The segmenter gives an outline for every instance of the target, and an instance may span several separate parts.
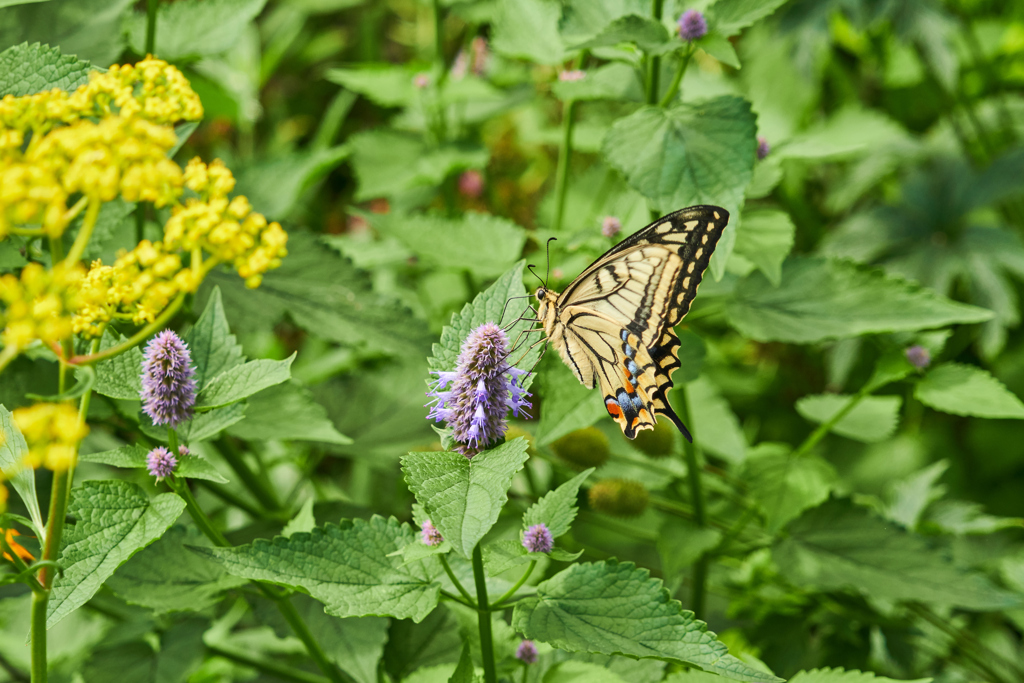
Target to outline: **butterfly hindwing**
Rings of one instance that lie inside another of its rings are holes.
[[[689,310],[709,261],[730,217],[727,211],[715,206],[694,206],[667,215],[619,243],[594,262],[559,295],[543,290],[540,312],[549,339],[582,383],[592,389],[598,382],[604,394],[606,408],[630,439],[641,429],[653,429],[656,414],[666,415],[689,439],[691,435],[668,403],[672,372],[680,366],[678,355],[679,341],[673,330]]]

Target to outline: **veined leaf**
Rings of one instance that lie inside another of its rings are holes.
[[[206,303],[204,310],[196,324],[185,334],[183,339],[189,347],[190,353],[195,369],[195,379],[197,390],[202,391],[215,378],[225,372],[246,362],[242,351],[230,329],[224,310],[220,288],[215,286]]]
[[[543,523],[547,526],[553,538],[557,538],[568,532],[571,525],[576,516],[578,509],[576,505],[579,488],[585,479],[593,472],[595,468],[588,468],[554,490],[549,492],[529,508],[524,515],[523,520],[524,528]]]
[[[63,55],[59,49],[38,43],[23,43],[11,47],[0,53],[0,98],[8,94],[18,97],[58,88],[62,90],[71,91],[88,81],[88,72],[93,68],[89,62],[83,61],[71,55]]]
[[[317,402],[309,390],[294,382],[286,382],[261,391],[247,399],[244,419],[228,427],[228,433],[239,438],[252,441],[269,440],[289,440],[312,441],[342,445],[351,444],[353,440],[338,431],[328,416],[325,407]]]
[[[175,60],[220,54],[227,51],[237,42],[246,26],[259,15],[267,0],[181,0],[173,3],[162,3],[158,10],[157,21],[160,28],[156,37],[156,52],[161,58]],[[129,43],[136,53],[145,55],[146,16],[144,12],[133,13],[128,24]]]
[[[751,449],[743,470],[743,477],[750,489],[750,494],[764,513],[767,529],[773,533],[780,529],[807,509],[817,506],[827,499],[839,478],[833,467],[825,460],[813,455],[794,458],[788,446],[764,442]]]
[[[902,398],[898,396],[868,396],[863,398],[830,429],[834,433],[863,442],[871,443],[883,441],[891,437],[897,427]],[[829,394],[802,397],[796,404],[796,411],[806,419],[821,424],[826,422],[846,406],[851,397],[846,395]]]
[[[744,213],[736,231],[736,240],[733,253],[745,258],[754,264],[775,287],[780,286],[782,265],[793,247],[796,228],[788,214],[777,210],[757,210]]]
[[[0,470],[19,495],[27,509],[39,538],[45,538],[45,529],[41,514],[36,487],[34,470],[23,462],[28,452],[27,443],[13,419],[12,413],[0,404]]]
[[[213,378],[200,392],[196,407],[209,409],[226,406],[246,398],[269,387],[282,383],[290,379],[290,367],[296,356],[295,352],[288,358],[281,361],[266,359],[253,360],[231,368]]]
[[[994,376],[979,367],[955,363],[944,363],[931,369],[915,388],[915,397],[929,407],[952,414],[991,418],[1024,418],[1024,403]]]
[[[726,38],[738,34],[741,30],[770,15],[787,0],[717,0],[708,9],[708,18],[710,26],[715,30],[722,33]]]
[[[96,379],[93,390],[102,395],[118,399],[139,400],[142,388],[141,381],[143,354],[139,347],[135,346],[125,352],[110,359],[97,363],[95,367]],[[104,331],[99,350],[102,351],[127,341],[123,335],[112,331],[108,328]],[[76,377],[81,378],[80,373],[76,373]]]
[[[137,445],[127,445],[117,449],[103,452],[86,454],[79,457],[80,461],[103,464],[121,468],[136,468],[143,469],[148,467],[146,460],[149,451],[144,447]],[[174,472],[175,476],[207,480],[223,484],[230,481],[222,476],[210,462],[204,458],[196,456],[179,457],[175,454],[178,459],[178,464]]]
[[[561,13],[561,6],[556,0],[500,0],[492,28],[492,46],[495,51],[508,57],[527,59],[536,63],[555,65],[565,60],[565,49],[558,31],[558,24]]]
[[[25,41],[60,47],[61,52],[98,65],[110,65],[123,52],[125,44],[121,29],[125,14],[130,10],[131,0],[50,0],[46,2],[16,5],[0,9],[0,45],[15,45]]]
[[[612,46],[627,42],[632,43],[648,54],[662,54],[682,48],[683,44],[670,38],[667,30],[661,23],[650,17],[634,14],[630,14],[615,19],[593,38],[577,45],[572,45],[573,49],[588,49]]]
[[[650,5],[644,0],[566,0],[559,30],[567,44],[576,44],[595,37],[616,19],[631,14],[643,16],[650,12]]]

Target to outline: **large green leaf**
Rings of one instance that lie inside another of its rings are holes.
[[[212,607],[223,591],[245,584],[245,579],[229,575],[220,564],[189,551],[186,546],[206,546],[209,542],[194,527],[172,526],[155,542],[131,558],[106,581],[106,585],[128,603],[142,606],[159,613],[186,611],[203,611]]]
[[[231,369],[244,363],[245,359],[240,346],[231,332],[224,310],[220,288],[214,287],[206,303],[204,310],[196,324],[184,335],[184,340],[188,346],[195,370],[195,380],[197,388],[201,391],[215,378]]]
[[[905,331],[935,328],[957,323],[975,323],[991,319],[992,313],[988,310],[952,301],[932,291],[903,280],[887,277],[879,271],[865,269],[848,262],[812,257],[790,257],[783,266],[781,287],[773,287],[761,273],[752,273],[738,283],[726,309],[728,321],[744,335],[759,341],[777,341],[807,343],[871,333]]]
[[[749,486],[749,493],[765,515],[765,524],[769,531],[776,532],[807,509],[817,506],[827,499],[838,480],[838,475],[829,463],[816,456],[793,457],[788,447],[782,444],[762,443],[750,451],[743,470],[743,478]]]
[[[247,25],[260,14],[267,0],[181,0],[171,3],[161,3],[158,9],[155,54],[163,59],[175,60],[220,54],[227,51],[238,41]],[[146,12],[137,12],[132,14],[127,25],[129,44],[136,53],[145,54],[146,24]]]
[[[869,396],[863,398],[845,415],[830,428],[832,432],[860,441],[870,443],[884,441],[892,436],[897,427],[902,399],[898,396]],[[796,410],[802,417],[817,423],[825,423],[846,406],[851,397],[846,395],[832,394],[820,394],[801,398],[796,404]]]
[[[928,540],[900,528],[846,499],[834,499],[806,512],[788,525],[788,536],[775,544],[771,553],[782,574],[788,581],[811,590],[830,590],[851,589],[875,598],[894,601],[915,601],[979,611],[999,610],[1019,606],[1022,598],[996,586],[984,576],[961,568],[939,548],[932,547]]]
[[[671,38],[666,28],[658,21],[650,17],[632,14],[616,18],[596,36],[582,43],[572,46],[575,49],[589,49],[612,46],[622,43],[632,43],[648,54],[662,54],[682,47],[682,43]]]
[[[256,393],[289,380],[291,376],[290,367],[295,358],[294,352],[289,358],[279,361],[268,359],[257,359],[229,369],[215,377],[203,387],[199,394],[196,407],[209,409],[226,406],[249,397]]]
[[[481,213],[469,212],[457,218],[447,218],[436,215],[403,215],[396,213],[370,216],[373,225],[381,234],[396,238],[426,263],[447,268],[466,269],[483,278],[497,277],[512,267],[519,258],[526,240],[526,231],[508,219]]]
[[[139,347],[135,346],[111,359],[97,363],[95,367],[96,377],[93,389],[96,393],[116,399],[139,400],[142,388],[141,381],[143,354]],[[107,328],[104,332],[100,346],[100,351],[119,345],[128,340],[122,335]],[[81,381],[83,374],[79,371],[75,376]]]
[[[576,505],[579,489],[585,479],[593,472],[595,468],[588,468],[554,490],[549,492],[528,509],[523,518],[523,526],[527,528],[531,526],[544,523],[554,538],[567,533],[578,511]]]
[[[47,45],[22,43],[11,47],[0,53],[0,97],[6,95],[23,96],[57,88],[68,91],[72,90],[88,81],[88,73],[92,68],[89,62],[82,61],[71,55],[62,55],[59,49]]]
[[[603,153],[611,165],[623,173],[630,185],[653,201],[658,208],[664,211],[700,204],[720,205],[727,209],[737,222],[744,191],[752,176],[756,143],[755,117],[747,100],[728,95],[691,103],[679,103],[667,108],[647,106],[614,122],[604,141]],[[716,279],[721,279],[736,234],[734,228],[723,234],[711,263],[712,272]]]
[[[915,397],[929,407],[952,414],[991,418],[1024,418],[1024,403],[994,376],[979,367],[956,363],[944,363],[931,369],[915,387]]]
[[[500,0],[492,28],[492,46],[495,51],[509,57],[528,59],[536,63],[554,65],[561,63],[565,58],[565,49],[558,31],[558,24],[561,14],[561,5],[555,0]]]
[[[708,15],[709,25],[715,30],[728,37],[738,34],[743,29],[771,14],[787,0],[717,0],[708,8]]]
[[[324,149],[264,159],[244,167],[239,174],[236,191],[250,199],[255,210],[261,212],[271,220],[283,220],[295,207],[303,193],[349,156],[352,150],[343,145]]]
[[[114,62],[123,51],[125,43],[121,28],[124,16],[130,10],[131,0],[50,0],[46,2],[19,5],[0,9],[0,50],[23,42],[36,43],[58,47],[62,52],[104,67]]]
[[[877,676],[872,672],[863,672],[856,670],[846,670],[837,667],[806,670],[798,672],[789,679],[789,683],[900,683],[896,680],[883,676]],[[901,683],[930,683],[932,678],[925,678],[904,681]]]
[[[632,14],[643,16],[649,13],[651,8],[650,4],[644,0],[566,0],[559,30],[567,44],[576,44],[595,37],[617,18]]]
[[[435,452],[411,453],[402,459],[403,472],[410,489],[432,522],[457,552],[468,558],[477,544],[495,523],[507,499],[507,493],[513,477],[525,464],[528,444],[524,438],[518,438],[469,458],[454,452]]]
[[[740,255],[754,264],[776,288],[780,284],[782,265],[793,247],[796,228],[788,214],[777,210],[757,210],[743,213],[742,220],[737,226],[734,254]]]
[[[294,382],[287,382],[264,390],[248,398],[244,419],[228,427],[228,433],[239,438],[252,441],[273,440],[289,440],[312,441],[343,445],[352,443],[352,439],[339,432],[327,415],[327,411],[313,396],[309,390]]]
[[[778,681],[776,677],[753,669],[729,654],[726,647],[691,612],[683,610],[678,602],[672,599],[660,580],[651,578],[648,570],[637,568],[633,563],[610,561],[574,565],[538,585],[536,597],[527,598],[518,603],[513,614],[513,627],[528,638],[548,643],[560,649],[645,658],[649,657],[679,661],[740,681]]]
[[[267,581],[303,589],[325,605],[327,613],[338,617],[385,616],[420,621],[436,606],[441,585],[434,580],[443,572],[438,559],[431,557],[408,563],[396,552],[409,543],[417,542],[417,534],[406,524],[399,524],[397,520],[374,516],[369,520],[343,520],[340,525],[325,525],[309,533],[299,532],[287,537],[279,536],[271,540],[259,539],[249,545],[231,548],[195,548],[196,552],[214,558],[231,574],[250,579]]]
[[[35,470],[25,465],[24,460],[28,453],[28,446],[10,411],[0,404],[0,469],[5,479],[9,481],[24,503],[37,533],[40,538],[46,537],[35,483]]]
[[[546,445],[574,431],[588,427],[608,415],[601,393],[584,387],[568,368],[564,367],[555,354],[551,354],[551,358],[544,361],[539,383],[538,394],[543,397],[541,419],[535,434],[539,445]]]
[[[80,455],[80,461],[103,464],[115,467],[144,469],[148,467],[147,462],[148,449],[138,445],[126,445],[114,450]],[[228,482],[206,458],[192,455],[180,459],[174,472],[175,476],[186,478],[202,479],[223,484]]]
[[[47,622],[48,629],[91,599],[109,577],[133,555],[162,536],[185,509],[185,503],[176,493],[159,494],[151,500],[139,486],[124,481],[87,481],[72,491],[68,514],[77,521],[66,528],[59,561],[63,570],[55,580],[50,598]]]

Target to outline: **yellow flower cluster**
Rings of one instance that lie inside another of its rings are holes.
[[[85,276],[82,266],[69,267],[59,264],[50,271],[37,263],[30,263],[22,271],[20,277],[10,274],[0,277],[0,300],[4,305],[0,315],[0,321],[6,325],[0,337],[5,347],[23,348],[37,338],[47,342],[56,342],[69,337],[73,329],[72,314],[82,303],[80,286]]]
[[[13,413],[13,419],[27,442],[29,449],[25,465],[34,468],[42,465],[57,472],[68,469],[74,461],[78,444],[89,432],[88,426],[81,420],[75,407],[69,403],[38,403],[29,407],[16,409]]]

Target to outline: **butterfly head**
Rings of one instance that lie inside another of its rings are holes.
[[[538,317],[543,323],[546,329],[550,329],[550,325],[553,324],[556,312],[558,293],[550,290],[544,287],[540,287],[535,291],[535,296],[538,301]]]

